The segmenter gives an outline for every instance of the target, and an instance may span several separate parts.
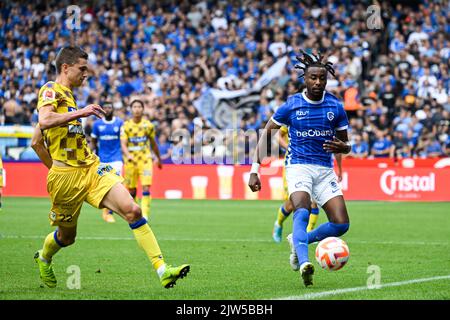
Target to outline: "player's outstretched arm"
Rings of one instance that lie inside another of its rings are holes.
[[[38,156],[39,158],[45,166],[49,169],[51,168],[53,162],[51,157],[45,145],[41,130],[38,123],[35,129],[32,138],[31,142],[31,146]]]
[[[73,112],[59,113],[55,112],[53,105],[46,105],[39,108],[39,124],[42,130],[45,130],[50,128],[59,126],[67,124],[70,122],[79,118],[87,117],[93,115],[98,116],[96,117],[101,118],[105,113],[101,106],[94,104],[90,104],[84,108]]]
[[[260,165],[262,160],[264,160],[265,156],[269,154],[269,142],[272,136],[281,126],[278,125],[270,119],[267,123],[258,141],[255,152],[253,157],[253,161],[252,168],[250,174],[248,185],[253,192],[261,190],[261,182],[258,176],[259,165]]]

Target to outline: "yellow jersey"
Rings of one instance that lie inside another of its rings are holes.
[[[127,146],[128,150],[133,157],[135,165],[137,164],[151,160],[151,150],[150,139],[155,137],[155,128],[153,124],[149,121],[143,118],[139,123],[135,123],[132,119],[128,119],[130,120],[125,121],[121,129],[121,139],[127,139]]]
[[[287,144],[288,145],[289,145],[289,141],[288,128],[286,126],[282,126],[280,129],[280,134],[282,134],[283,135],[285,140]],[[286,150],[286,155],[287,153],[287,148]]]
[[[78,167],[90,165],[99,159],[91,150],[88,145],[82,126],[81,119],[76,119],[64,125],[43,130],[43,137],[50,155],[52,159],[60,161],[70,166]],[[73,112],[78,110],[72,90],[56,82],[50,81],[40,88],[39,92],[37,109],[39,110],[42,106],[49,105],[53,106],[54,112],[61,113]]]

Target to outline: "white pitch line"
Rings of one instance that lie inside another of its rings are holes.
[[[427,282],[433,281],[440,280],[450,279],[450,275],[446,275],[444,276],[439,276],[427,278],[416,279],[398,282],[389,283],[385,284],[380,284],[378,288],[376,289],[365,286],[349,288],[340,289],[320,292],[308,294],[297,296],[293,296],[276,298],[272,300],[308,300],[347,293],[352,292],[368,290],[375,290],[387,287],[393,287],[407,285],[416,283]]]
[[[386,245],[425,245],[448,246],[450,242],[443,242],[436,241],[432,242],[418,241],[381,241],[359,240],[352,240],[347,242],[351,244]],[[208,238],[173,238],[159,237],[158,240],[163,241],[180,241],[203,242],[255,242],[270,243],[274,241],[271,239],[244,239],[234,238],[236,239],[218,238],[214,239]],[[79,236],[76,240],[98,240],[102,241],[106,240],[115,241],[135,241],[135,237],[112,237],[90,236]],[[4,235],[0,234],[0,239],[44,239],[45,235],[40,236],[34,235]]]

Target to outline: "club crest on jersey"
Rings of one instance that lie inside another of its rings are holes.
[[[45,89],[47,90],[44,90],[43,94],[42,94],[44,102],[45,101],[50,100],[54,100],[56,96],[56,95],[55,91],[50,89]]]
[[[334,118],[334,113],[332,112],[327,112],[327,117],[329,121],[332,121]]]

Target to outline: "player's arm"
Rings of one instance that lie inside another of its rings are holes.
[[[159,169],[162,169],[162,163],[159,148],[155,140],[154,136],[151,136],[150,138],[151,148],[156,157],[157,161],[157,165]]]
[[[337,129],[336,134],[333,138],[333,140],[326,140],[323,145],[324,150],[328,152],[335,153],[339,153],[348,154],[351,150],[351,145],[349,141],[348,136],[347,130],[338,130]]]
[[[258,141],[255,152],[253,158],[253,162],[251,171],[248,185],[253,192],[261,190],[261,182],[258,176],[258,170],[262,160],[269,154],[269,143],[273,134],[275,134],[281,126],[276,124],[271,118],[267,123]]]
[[[97,153],[97,138],[92,135],[91,134],[91,138],[90,145],[91,149],[96,153]]]
[[[101,118],[105,113],[101,106],[95,104],[91,104],[83,108],[73,112],[59,113],[55,112],[55,108],[52,104],[47,104],[39,108],[39,124],[41,129],[44,130],[55,127],[68,124],[70,122],[79,118],[87,117],[93,115],[98,116],[96,117]]]
[[[37,125],[34,131],[31,142],[31,146],[32,148],[36,153],[43,164],[49,169],[52,167],[52,163],[53,163],[52,159],[45,145],[41,130],[39,126],[40,125]]]
[[[342,154],[338,153],[334,155],[336,156],[335,157],[337,162],[338,170],[337,174],[338,180],[338,182],[341,182],[342,180]]]
[[[133,158],[133,157],[129,151],[127,146],[128,142],[128,138],[124,137],[122,137],[121,140],[121,145],[122,153],[124,157],[124,159],[128,160],[132,160]]]

